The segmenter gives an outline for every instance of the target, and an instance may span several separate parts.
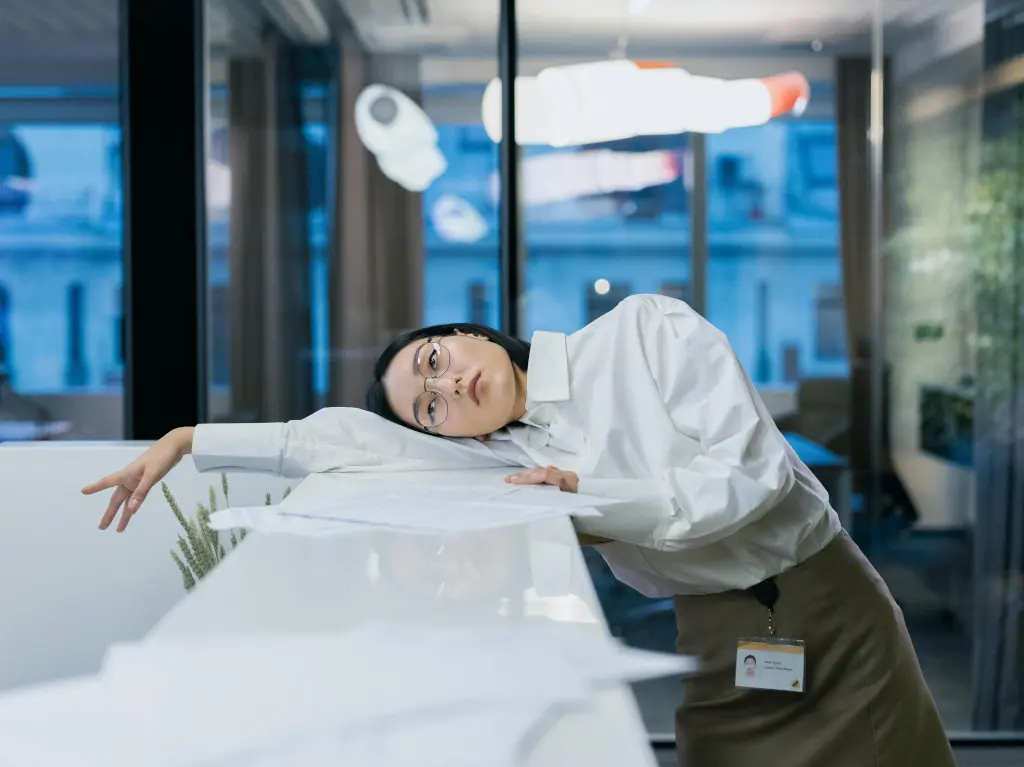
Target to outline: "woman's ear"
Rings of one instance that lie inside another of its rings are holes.
[[[483,435],[475,437],[476,440],[481,443],[485,443],[489,441],[491,436],[490,434],[486,434],[488,435]]]

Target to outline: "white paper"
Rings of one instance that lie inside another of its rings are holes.
[[[476,628],[394,623],[367,624],[344,634],[271,635],[152,640],[112,647],[96,680],[0,699],[0,763],[7,767],[274,767],[310,767],[326,755],[338,754],[345,767],[458,767],[505,766],[525,734],[551,707],[584,705],[598,686],[685,671],[693,665],[686,659],[628,650],[596,630],[540,623]],[[435,761],[405,758],[414,751]]]
[[[308,535],[334,535],[376,529],[454,533],[487,530],[523,524],[554,517],[575,516],[601,516],[596,506],[610,503],[605,499],[560,492],[557,488],[498,486],[401,486],[349,494],[330,503],[297,501],[290,498],[276,506],[229,508],[211,515],[210,525],[218,530],[242,527],[267,533],[290,533]]]
[[[416,633],[412,627],[400,627],[406,633],[359,631],[340,636],[245,637],[187,642],[161,642],[113,649],[104,668],[104,677],[120,716],[119,725],[146,739],[165,765],[181,765],[227,757],[248,749],[261,749],[340,726],[364,727],[375,721],[395,717],[415,718],[440,707],[478,704],[482,701],[506,701],[543,707],[559,701],[582,701],[588,693],[587,679],[575,669],[537,645],[522,647],[518,656],[509,657],[509,647],[483,646],[468,632],[461,641]]]

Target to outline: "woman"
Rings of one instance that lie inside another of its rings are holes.
[[[674,598],[681,653],[701,657],[701,671],[685,681],[684,701],[676,716],[680,763],[692,767],[743,767],[757,763],[792,767],[943,767],[956,764],[899,610],[877,573],[843,531],[822,487],[781,436],[723,335],[681,301],[659,296],[633,296],[574,335],[538,332],[530,345],[480,326],[458,325],[424,329],[399,338],[381,354],[367,398],[368,409],[407,427],[443,437],[470,437],[485,441],[528,468],[507,478],[517,484],[543,484],[615,500],[599,516],[575,521],[582,540],[595,544],[617,577],[647,596]],[[132,465],[85,490],[117,487],[100,527],[107,527],[127,500],[118,529],[122,531],[148,490],[190,449],[205,455],[225,452],[210,427],[174,432]],[[298,421],[289,438],[324,445],[324,434],[304,438]],[[746,679],[747,656],[756,657],[758,673]]]

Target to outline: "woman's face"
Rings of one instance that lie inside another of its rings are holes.
[[[503,348],[483,337],[458,333],[443,337],[432,337],[412,342],[400,351],[388,366],[383,381],[389,405],[399,417],[410,426],[443,436],[458,437],[484,437],[502,428],[519,417],[522,377]]]

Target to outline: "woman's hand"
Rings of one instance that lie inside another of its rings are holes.
[[[116,531],[123,532],[151,489],[159,482],[179,463],[183,456],[191,452],[193,428],[187,427],[171,431],[128,466],[82,489],[82,494],[91,495],[107,489],[114,488],[108,507],[99,524],[99,530],[107,529],[121,508],[125,507]]]
[[[550,485],[558,487],[562,492],[577,493],[579,479],[577,474],[573,472],[560,470],[552,466],[529,469],[507,476],[504,481],[512,484],[527,485]]]

